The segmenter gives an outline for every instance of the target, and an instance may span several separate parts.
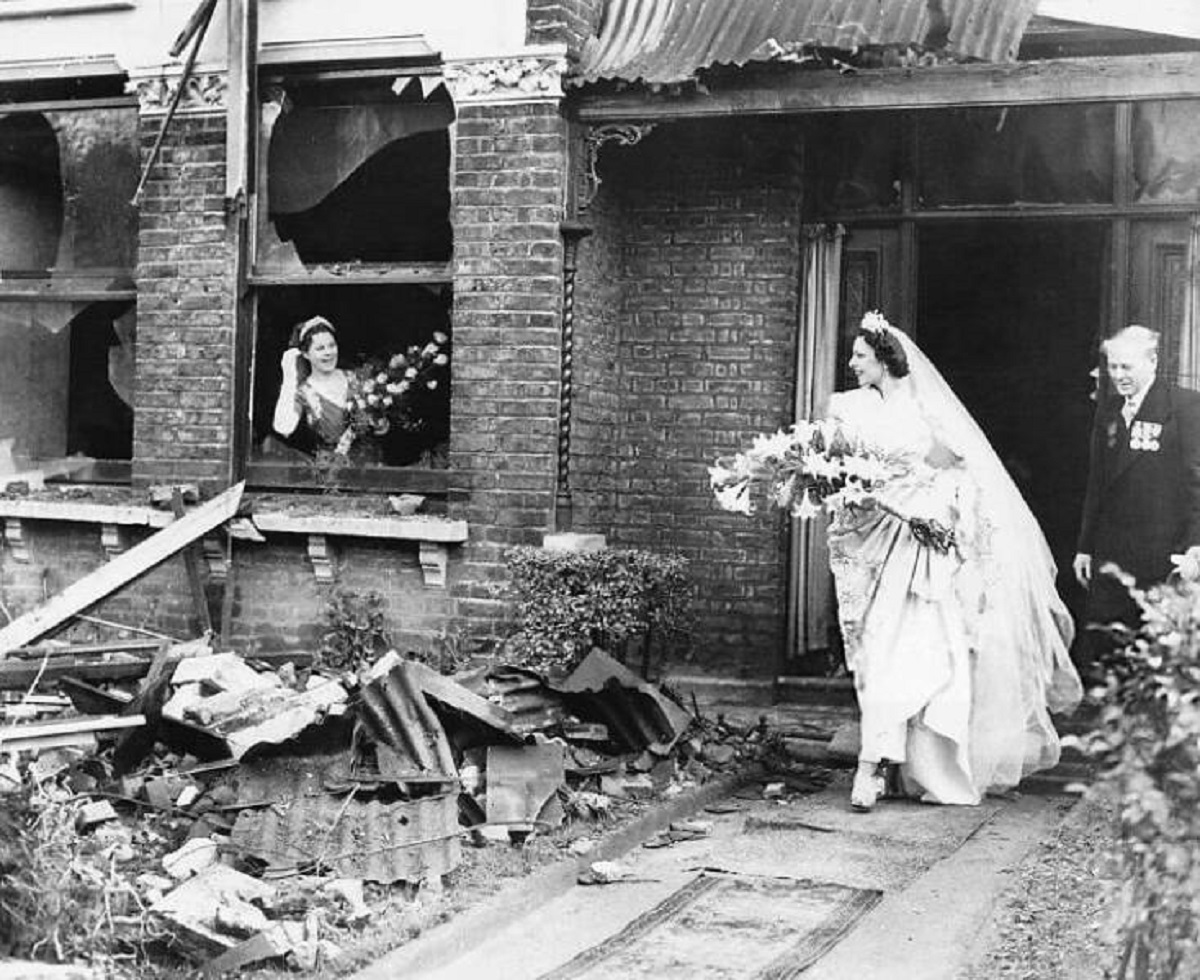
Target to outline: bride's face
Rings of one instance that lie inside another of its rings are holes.
[[[884,378],[886,370],[877,358],[874,351],[864,339],[860,337],[855,339],[852,349],[852,353],[848,363],[851,370],[854,374],[860,387],[867,387],[879,384]]]

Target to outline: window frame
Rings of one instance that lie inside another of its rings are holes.
[[[452,469],[415,466],[344,466],[334,470],[309,462],[294,462],[254,458],[252,444],[254,393],[260,324],[260,303],[265,291],[277,287],[439,286],[447,290],[452,308],[454,280],[451,260],[399,262],[343,263],[313,263],[296,270],[261,269],[257,265],[260,235],[270,226],[266,196],[269,147],[261,122],[264,100],[260,94],[271,88],[298,84],[316,84],[441,76],[441,60],[433,53],[410,53],[392,58],[372,57],[361,62],[294,61],[263,59],[252,104],[254,122],[250,144],[252,183],[245,222],[246,290],[239,331],[242,354],[237,375],[239,431],[235,434],[236,464],[249,487],[269,491],[355,490],[373,492],[405,491],[429,494],[445,499],[457,495],[459,482]],[[455,119],[446,126],[451,151],[447,175],[448,191],[453,188]]]
[[[19,303],[67,303],[90,304],[105,302],[132,303],[136,323],[137,298],[135,266],[92,267],[59,272],[51,269],[40,275],[33,270],[0,270],[0,304]],[[138,101],[133,95],[87,99],[48,99],[7,103],[0,107],[0,116],[22,114],[73,113],[112,109],[128,109],[137,113]],[[128,485],[132,483],[133,451],[129,460],[94,459],[83,476],[69,470],[47,474],[46,481],[69,483]],[[136,228],[132,252],[137,255]],[[134,370],[136,379],[136,339],[134,349]],[[130,407],[136,423],[136,404]]]

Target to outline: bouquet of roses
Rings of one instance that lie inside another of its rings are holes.
[[[419,429],[425,423],[418,409],[422,397],[438,388],[448,378],[449,364],[448,335],[436,331],[425,345],[412,345],[384,361],[377,359],[366,363],[356,371],[357,385],[350,403],[350,426],[356,434],[384,435],[394,427],[410,430]]]
[[[721,458],[709,470],[710,482],[719,505],[727,511],[753,514],[757,496],[805,521],[824,511],[832,513],[846,507],[878,508],[908,522],[918,543],[946,553],[956,545],[954,530],[937,521],[901,514],[880,501],[875,494],[890,481],[908,473],[907,466],[858,438],[851,430],[832,420],[804,421],[770,435],[756,435],[750,450]]]

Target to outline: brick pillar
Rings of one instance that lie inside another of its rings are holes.
[[[172,482],[198,482],[211,491],[231,482],[235,313],[233,290],[233,222],[226,220],[224,197],[226,131],[223,76],[193,78],[170,125],[139,202],[138,319],[133,476],[136,485]],[[166,108],[178,79],[155,78],[135,82],[140,102],[140,136],[144,166],[162,124]]]
[[[605,0],[527,0],[527,44],[566,43],[570,57],[577,57],[583,42],[597,31],[605,5]]]
[[[453,333],[455,356],[452,411],[451,466],[470,480],[471,492],[461,511],[472,529],[455,587],[472,634],[493,637],[502,631],[508,605],[497,586],[506,576],[502,554],[513,544],[538,544],[553,520],[558,425],[563,242],[560,233],[567,172],[567,125],[560,112],[562,58],[529,58],[448,66],[458,112],[452,218],[455,232]]]

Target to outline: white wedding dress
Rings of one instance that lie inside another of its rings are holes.
[[[836,514],[829,527],[829,543],[848,667],[853,672],[862,718],[862,760],[899,762],[906,790],[928,802],[977,804],[985,792],[1014,786],[1028,773],[1057,764],[1060,744],[1048,712],[1072,710],[1083,691],[1068,655],[1074,625],[1054,586],[1055,568],[1040,528],[984,436],[932,365],[906,335],[897,330],[912,371],[886,400],[874,388],[834,394],[829,410],[863,440],[907,465],[908,475],[887,485],[877,496],[887,508],[848,508]],[[932,519],[955,529],[957,547],[945,553],[919,543],[905,517]]]

